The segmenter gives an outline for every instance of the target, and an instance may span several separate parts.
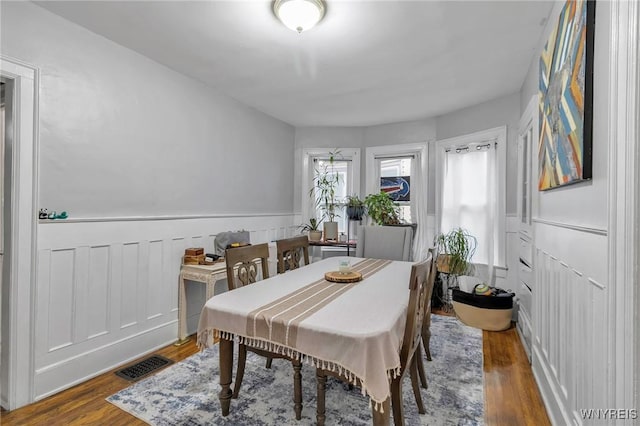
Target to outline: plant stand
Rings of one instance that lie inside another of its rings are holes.
[[[453,312],[452,297],[452,293],[453,289],[458,287],[457,277],[447,272],[438,271],[437,273],[439,274],[441,282],[442,293],[439,299],[441,310],[448,313]]]

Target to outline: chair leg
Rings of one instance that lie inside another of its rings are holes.
[[[266,361],[266,367],[267,369],[271,369],[272,365],[272,362],[273,358],[269,357],[268,357]]]
[[[417,364],[418,374],[419,374],[420,382],[421,383],[423,388],[427,389],[428,385],[425,372],[424,365],[421,352],[420,345],[418,345],[417,349],[416,347],[416,352],[414,356]]]
[[[423,327],[421,335],[422,337],[422,343],[425,350],[426,357],[428,361],[432,361],[432,359],[430,349],[430,339],[431,335],[430,328],[428,327]]]
[[[234,388],[232,398],[237,399],[239,394],[240,387],[243,379],[246,361],[247,350],[245,345],[241,344],[239,346],[238,359],[238,363],[236,375],[236,379],[234,384]]]
[[[414,395],[418,409],[419,413],[424,414],[426,413],[421,396],[419,383],[418,378],[418,357],[413,357],[415,358],[411,361],[410,370],[411,381]]]
[[[426,343],[424,337],[423,338],[423,344],[425,349],[426,357],[428,361],[432,361],[432,358],[430,350],[430,342],[431,334],[430,329],[427,329],[426,336]]]
[[[404,426],[403,408],[402,387],[403,375],[399,375],[401,376],[393,379],[391,383],[391,399],[393,415],[394,423],[395,426]]]
[[[292,363],[294,371],[294,408],[296,417],[296,421],[301,419],[302,405],[302,394],[301,371],[302,365],[300,360],[293,360]]]
[[[317,406],[316,410],[317,426],[324,426],[325,422],[325,394],[326,382],[327,378],[320,369],[316,369],[317,393]]]

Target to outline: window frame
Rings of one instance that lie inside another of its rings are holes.
[[[495,211],[497,216],[497,237],[495,242],[497,246],[497,256],[494,262],[496,267],[507,268],[506,253],[506,150],[507,126],[501,126],[464,135],[436,141],[436,205],[435,234],[438,235],[441,231],[442,197],[442,191],[445,154],[445,150],[459,148],[474,144],[490,141],[495,141],[497,145],[496,149],[497,183],[497,203]]]
[[[428,141],[416,143],[379,146],[366,148],[366,193],[371,194],[378,193],[380,189],[380,178],[376,161],[379,156],[389,157],[390,158],[408,156],[414,156],[414,162],[413,167],[420,167],[422,172],[424,188],[428,188]],[[412,196],[409,202],[411,213],[412,222],[417,223],[417,212],[415,212],[415,197]],[[428,196],[424,204],[428,206]]]
[[[328,157],[332,152],[339,151],[340,155],[338,160],[350,160],[352,173],[352,188],[347,188],[347,195],[355,194],[360,195],[360,182],[361,176],[360,153],[360,148],[305,148],[303,152],[302,179],[302,193],[301,197],[302,211],[302,217],[304,221],[308,221],[311,211],[316,210],[313,201],[309,196],[309,192],[312,186],[313,159],[319,157]]]

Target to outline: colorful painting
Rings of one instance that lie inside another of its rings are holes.
[[[394,201],[410,201],[410,176],[400,176],[398,177],[381,177],[381,191],[388,193]]]
[[[592,178],[592,97],[593,75],[593,41],[595,17],[595,1],[568,0],[564,6],[559,18],[557,27],[553,30],[540,58],[540,78],[539,83],[540,105],[539,174],[539,190],[546,190],[583,181]]]

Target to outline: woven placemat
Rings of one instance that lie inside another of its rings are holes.
[[[357,282],[362,280],[362,274],[358,272],[352,271],[348,272],[333,271],[325,273],[325,279],[328,281],[340,283],[350,283]]]

